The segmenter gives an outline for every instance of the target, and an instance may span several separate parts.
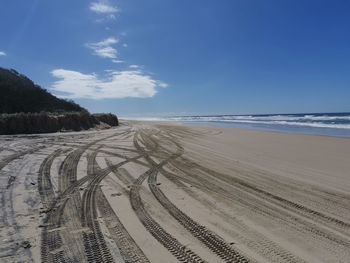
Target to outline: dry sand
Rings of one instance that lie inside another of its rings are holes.
[[[350,139],[253,131],[230,128],[198,127],[170,123],[138,122],[124,123],[116,129],[97,131],[26,136],[0,136],[0,178],[1,182],[0,237],[0,262],[152,262],[156,263],[173,262],[350,262]]]

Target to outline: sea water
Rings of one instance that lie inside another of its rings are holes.
[[[160,120],[177,121],[186,123],[207,125],[225,127],[245,128],[257,130],[272,131],[294,133],[309,134],[330,136],[343,137],[350,137],[350,115],[349,111],[344,113],[320,113],[286,114],[267,114],[245,115],[228,115],[184,116],[177,116],[157,118],[152,118],[152,120]]]

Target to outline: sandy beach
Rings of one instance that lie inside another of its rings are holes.
[[[108,130],[34,135],[0,136],[0,178],[1,182],[0,237],[0,262],[148,262],[159,263],[170,262],[350,262],[350,139],[320,136],[255,131],[239,129],[182,125],[178,123],[124,121],[118,128]]]

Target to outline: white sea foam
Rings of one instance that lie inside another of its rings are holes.
[[[179,121],[202,122],[218,122],[229,123],[250,124],[254,124],[273,125],[294,126],[322,128],[350,129],[350,115],[334,115],[330,116],[326,115],[315,115],[310,114],[306,115],[233,115],[211,116],[194,116],[172,117],[167,118],[168,120]]]

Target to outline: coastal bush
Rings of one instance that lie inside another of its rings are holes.
[[[117,116],[110,114],[91,114],[85,109],[71,100],[66,100],[58,98],[51,94],[46,90],[37,85],[27,77],[13,69],[5,69],[0,67],[0,134],[18,134],[47,133],[61,131],[77,131],[89,129],[98,126],[105,128],[109,126],[118,126],[119,122]]]
[[[42,111],[49,112],[77,112],[86,111],[83,107],[70,100],[66,100],[58,98],[51,94],[46,90],[37,85],[27,77],[19,73],[13,69],[5,69],[0,67],[0,113],[5,113],[34,112],[38,113]]]
[[[111,126],[117,126],[119,125],[119,121],[116,115],[110,113],[108,114],[93,114],[93,115],[98,122],[102,122],[107,124]]]
[[[0,134],[21,134],[44,133],[48,133],[60,131],[77,131],[89,129],[95,127],[100,124],[104,123],[109,126],[118,126],[118,117],[112,114],[96,114],[92,115],[89,113],[84,111],[82,112],[54,113],[41,112],[39,113],[26,113],[4,114],[0,114]]]

